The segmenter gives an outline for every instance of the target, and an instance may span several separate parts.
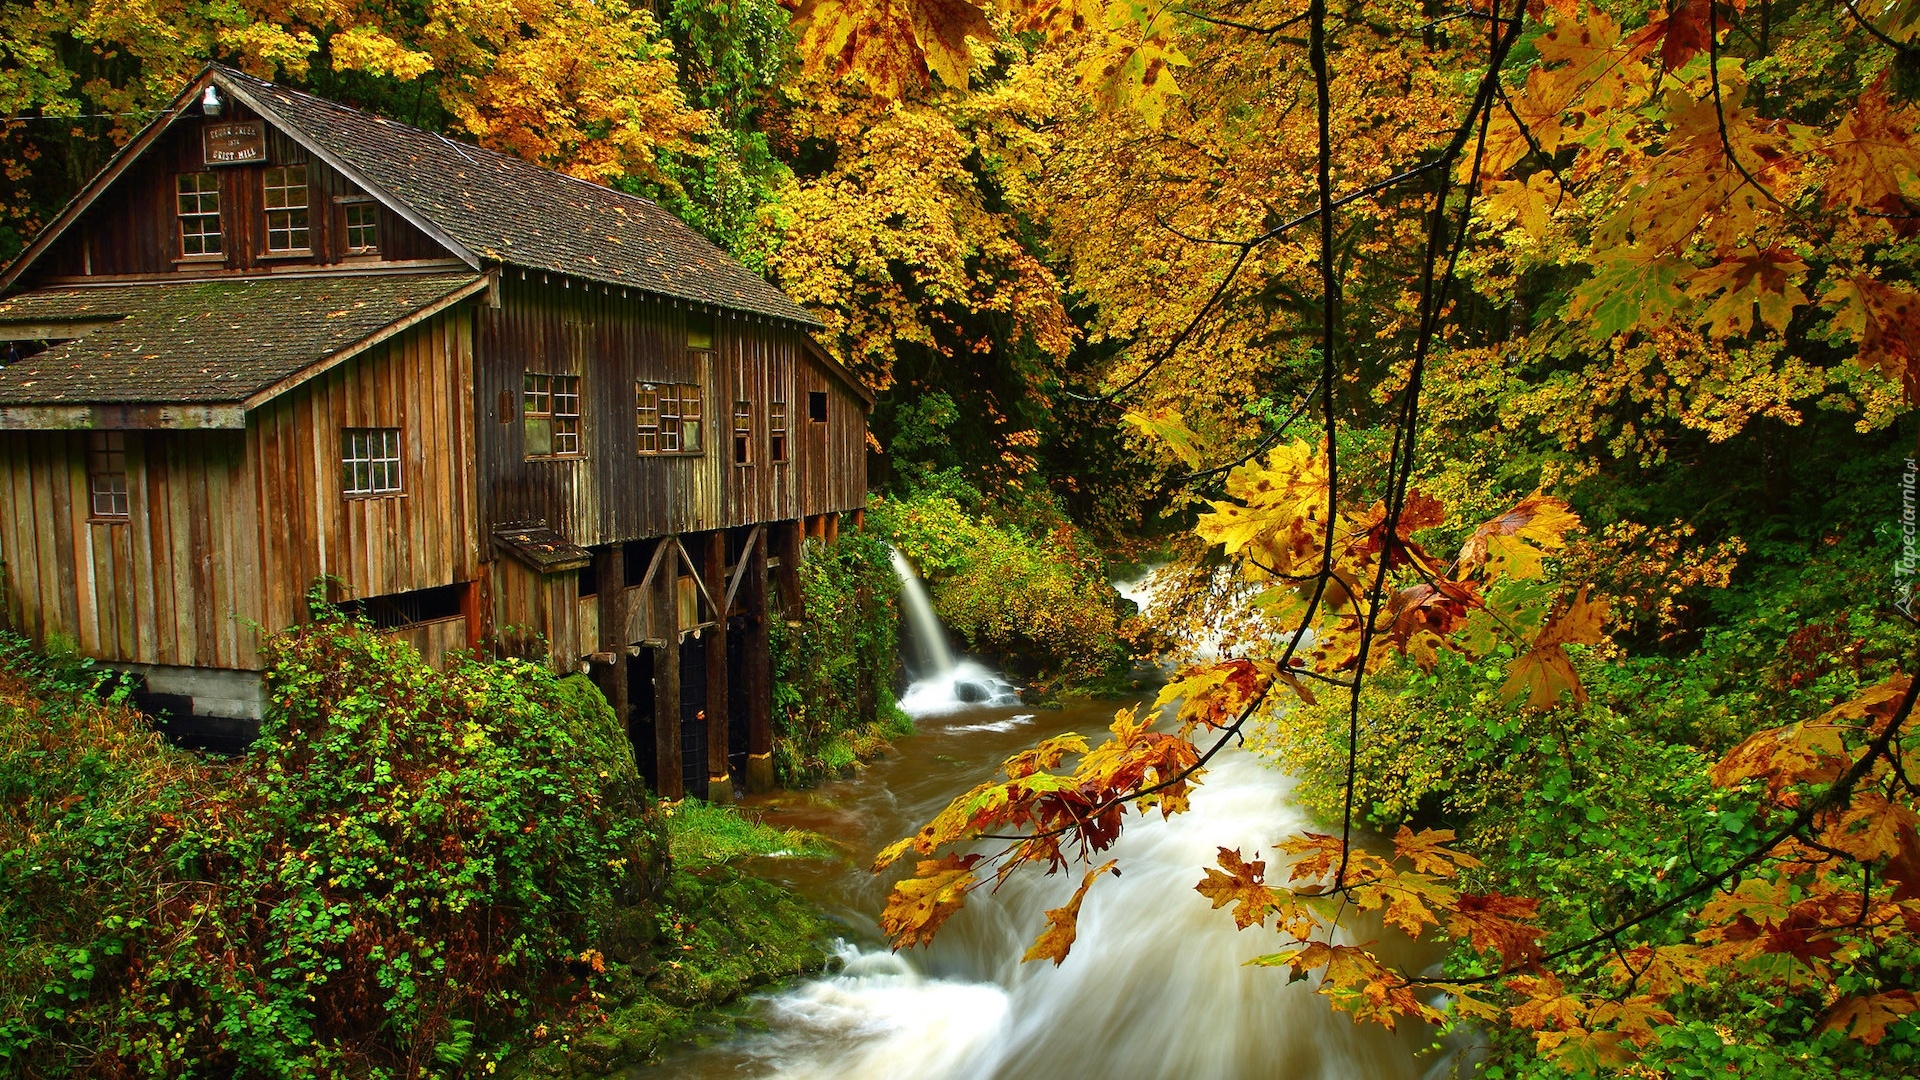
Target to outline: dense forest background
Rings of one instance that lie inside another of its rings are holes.
[[[1215,641],[1233,662],[1194,668],[1179,739],[1116,725],[1117,749],[1072,766],[1077,803],[1031,777],[1076,755],[1065,745],[1009,770],[991,813],[956,813],[919,852],[923,917],[891,928],[917,941],[990,876],[942,846],[1029,829],[1008,865],[1097,855],[1127,809],[1172,811],[1214,737],[1245,736],[1303,775],[1303,796],[1342,830],[1271,881],[1252,854],[1226,853],[1201,888],[1248,926],[1281,924],[1310,942],[1274,957],[1360,1015],[1488,1022],[1495,1075],[1890,1076],[1920,1069],[1920,839],[1911,745],[1916,399],[1919,386],[1920,8],[1907,0],[1482,3],[1026,3],[674,0],[649,10],[590,0],[103,4],[45,0],[0,9],[0,95],[6,122],[0,256],[10,253],[209,58],[660,200],[821,315],[827,345],[882,394],[871,424],[887,528],[933,575],[945,616],[984,649],[1041,655],[1038,678],[1094,683],[1125,647]],[[1456,942],[1440,977],[1392,971],[1323,931],[1334,899]],[[1126,626],[1100,592],[1122,563],[1163,561],[1154,627]],[[1402,836],[1398,861],[1365,857],[1347,841],[1359,825]]]

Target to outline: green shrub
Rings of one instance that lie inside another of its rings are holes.
[[[773,622],[771,632],[775,772],[782,784],[796,787],[812,783],[882,749],[887,739],[911,733],[912,723],[900,710],[891,690],[898,663],[897,582],[886,546],[871,530],[846,531],[831,546],[808,542],[798,573],[804,618]]]
[[[870,516],[874,528],[894,543],[927,580],[938,615],[972,652],[991,657],[1010,670],[1020,669],[1049,690],[1083,686],[1108,678],[1124,665],[1125,648],[1118,636],[1122,617],[1119,596],[1107,581],[1099,554],[1065,518],[1036,511],[1021,514],[1022,521],[999,521],[967,505],[968,492],[946,483],[878,503]]]
[[[655,891],[664,869],[664,844],[618,722],[591,687],[519,661],[457,663],[442,676],[408,648],[348,622],[327,620],[271,640],[263,738],[236,764],[214,767],[162,745],[139,715],[32,672],[0,673],[0,875],[10,886],[0,897],[0,1060],[23,1075],[223,1074],[404,1076],[460,1070],[493,1060],[526,1026],[567,1013],[617,913]]]

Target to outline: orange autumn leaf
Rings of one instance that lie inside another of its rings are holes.
[[[1246,861],[1238,850],[1221,847],[1218,853],[1218,863],[1222,869],[1205,868],[1205,878],[1194,888],[1210,900],[1213,909],[1234,904],[1233,915],[1238,928],[1244,929],[1257,924],[1263,924],[1269,912],[1279,905],[1279,897],[1264,884],[1265,862],[1257,859]]]
[[[896,883],[880,919],[881,930],[897,948],[928,944],[943,923],[963,906],[966,893],[976,880],[972,869],[981,857],[978,853],[961,856],[949,854],[940,858],[919,861],[913,875]]]
[[[1879,1044],[1890,1024],[1920,1009],[1920,996],[1914,992],[1902,990],[1848,998],[1837,1003],[1829,1012],[1824,1023],[1825,1030],[1840,1030],[1853,1038],[1870,1045]]]
[[[1564,500],[1536,493],[1527,497],[1506,512],[1478,527],[1463,544],[1457,560],[1459,574],[1463,576],[1482,569],[1497,569],[1511,577],[1530,578],[1539,574],[1544,556],[1564,549],[1567,534],[1582,527],[1579,519]]]
[[[1048,909],[1045,913],[1048,925],[1021,958],[1023,963],[1041,959],[1051,959],[1057,967],[1065,960],[1077,936],[1077,920],[1082,903],[1089,888],[1099,876],[1115,869],[1118,860],[1111,860],[1087,872],[1081,884],[1072,895],[1068,903],[1058,908]]]

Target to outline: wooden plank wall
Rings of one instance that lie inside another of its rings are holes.
[[[202,120],[194,115],[180,120],[131,166],[39,263],[34,275],[63,277],[243,271],[341,263],[346,257],[345,210],[335,197],[364,195],[351,182],[278,129],[268,125],[268,164],[213,167],[220,178],[224,261],[188,264],[175,262],[180,256],[175,198],[177,173],[210,171],[203,161]],[[263,173],[267,166],[305,163],[309,168],[311,257],[266,256]],[[451,254],[400,216],[382,207],[379,218],[380,260],[445,259]],[[258,118],[237,102],[231,102],[223,121]]]
[[[247,439],[258,476],[252,500],[260,509],[265,624],[274,628],[304,620],[306,591],[322,574],[339,578],[341,599],[386,595],[473,580],[480,559],[479,532],[473,513],[472,305],[465,305],[409,330],[250,413]],[[346,497],[341,493],[341,429],[396,426],[402,430],[403,492],[390,496]]]
[[[74,639],[83,654],[104,660],[246,669],[258,667],[258,641],[248,624],[261,620],[258,528],[242,432],[125,432],[130,514],[122,521],[91,519],[87,461],[87,432],[0,432],[0,559],[5,559],[5,587],[14,624],[39,642],[54,633]]]
[[[715,361],[707,365],[684,348],[687,305],[629,294],[613,287],[512,272],[503,283],[501,308],[481,310],[475,385],[482,515],[488,528],[544,522],[583,547],[856,509],[866,504],[864,404],[840,382],[804,355],[800,330],[729,312],[717,312]],[[705,400],[705,452],[700,456],[639,455],[634,440],[633,394],[635,381],[701,383]],[[528,371],[581,374],[583,457],[526,458],[519,410],[523,374]],[[754,402],[754,463],[737,468],[732,460],[732,404],[737,398]],[[788,403],[790,463],[776,466],[768,461],[767,404],[781,393]],[[829,419],[822,425],[807,421],[807,390],[829,393]]]

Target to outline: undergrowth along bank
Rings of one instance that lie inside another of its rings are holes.
[[[900,709],[893,693],[899,668],[897,582],[884,541],[870,528],[845,531],[830,545],[808,540],[797,572],[801,608],[773,621],[770,631],[774,733],[774,759],[776,778],[785,786],[807,786],[884,751],[887,741],[913,732],[912,722]]]

